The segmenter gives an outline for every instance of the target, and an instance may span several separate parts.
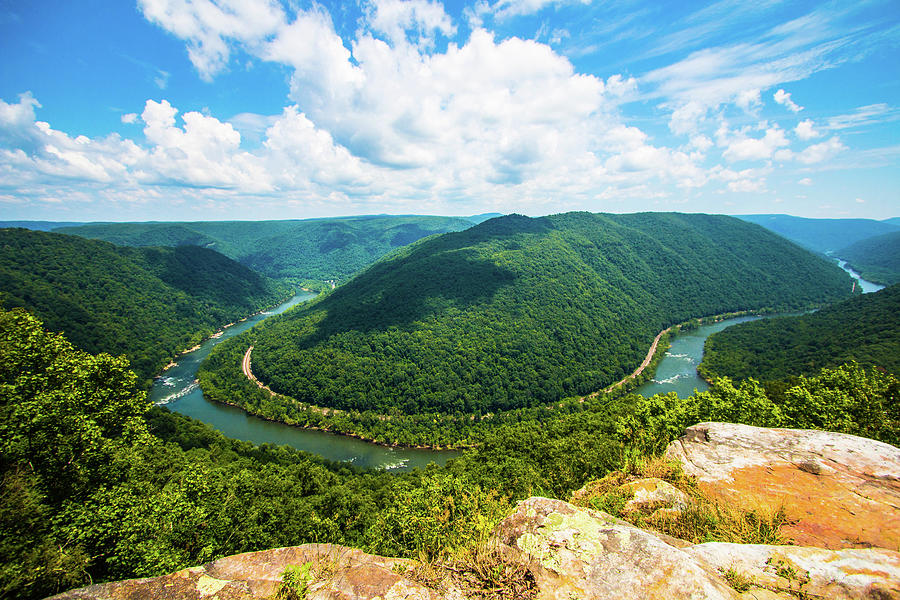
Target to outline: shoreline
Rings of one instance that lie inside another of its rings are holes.
[[[203,338],[193,347],[177,352],[174,356],[170,358],[170,362],[162,368],[161,372],[153,377],[153,379],[159,378],[169,369],[177,365],[177,360],[187,355],[200,349],[202,344],[212,339],[216,339],[222,336],[226,329],[255,316],[261,314],[270,309],[278,306],[286,302],[298,294],[292,291],[289,296],[273,304],[262,308],[240,319],[221,326],[211,334]]]
[[[617,391],[645,373],[648,368],[655,369],[655,362],[669,346],[662,347],[659,343],[663,335],[669,333],[678,334],[683,327],[696,320],[701,325],[720,322],[724,320],[746,316],[761,316],[769,314],[779,314],[780,311],[768,308],[734,311],[692,318],[670,326],[658,333],[654,339],[641,365],[633,372],[621,380],[602,389],[580,397],[572,397],[582,403],[589,399],[598,398],[602,395]],[[206,398],[210,401],[240,409],[245,413],[269,422],[282,424],[287,426],[324,432],[328,434],[353,438],[387,448],[438,451],[462,451],[475,447],[475,444],[463,445],[455,445],[451,444],[446,446],[382,442],[356,432],[333,430],[327,426],[303,425],[270,418],[251,411],[236,403],[216,399]],[[245,370],[243,374],[260,388],[267,391],[274,397],[278,397],[327,417],[336,414],[344,414],[341,410],[304,403],[291,397],[273,391],[253,376],[249,365],[250,375]],[[564,403],[566,399],[545,405],[550,410]],[[242,368],[247,363],[252,347],[245,352],[242,362]],[[379,415],[384,419],[390,419],[390,415]],[[490,417],[483,415],[482,420]],[[632,390],[626,388],[626,393]]]

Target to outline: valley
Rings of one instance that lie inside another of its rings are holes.
[[[777,386],[711,377],[709,384],[678,388],[691,380],[669,371],[673,359],[683,366],[703,357],[703,340],[749,315],[703,325],[696,317],[713,314],[818,308],[826,316],[830,302],[856,303],[892,290],[860,296],[847,272],[759,228],[727,217],[676,214],[598,215],[574,213],[538,219],[515,216],[488,220],[467,230],[422,239],[380,259],[345,284],[321,292],[301,292],[273,307],[258,291],[286,285],[261,277],[249,288],[227,283],[230,294],[245,288],[255,302],[183,343],[200,346],[176,358],[144,396],[125,359],[88,353],[49,333],[22,308],[0,312],[0,346],[7,360],[3,369],[4,477],[3,552],[20,560],[0,566],[4,585],[34,599],[88,582],[157,575],[238,552],[327,541],[375,553],[447,560],[455,548],[474,548],[519,500],[536,495],[564,499],[587,483],[658,454],[691,424],[724,421],[767,427],[809,427],[848,433],[860,431],[890,444],[900,442],[894,412],[895,375],[843,363]],[[485,403],[455,407],[437,393],[418,405],[403,396],[410,365],[425,369],[434,383],[470,367],[452,357],[473,361],[475,375],[448,384],[492,382],[501,395],[466,392]],[[171,281],[197,281],[203,290],[216,291],[196,268],[224,258],[204,249],[117,248],[72,236],[47,235],[64,257],[80,245],[138,256],[180,256],[178,278],[156,268]],[[246,377],[241,365],[252,345],[250,370],[263,385],[273,386],[271,358],[279,355],[330,395],[301,399],[272,394]],[[49,281],[35,261],[7,262],[11,281]],[[106,320],[127,325],[130,311],[109,311]],[[39,293],[24,285],[16,296],[25,305]],[[881,309],[867,317],[878,327],[888,327]],[[296,348],[315,351],[311,359],[297,360]],[[513,386],[508,373],[531,375]],[[577,384],[576,374],[597,371]],[[244,267],[223,261],[236,274]]]

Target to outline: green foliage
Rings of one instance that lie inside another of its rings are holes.
[[[698,393],[686,399],[680,399],[673,393],[644,399],[632,397],[635,403],[630,412],[617,418],[615,426],[619,436],[628,446],[644,454],[658,453],[687,426],[698,422],[715,421],[741,423],[757,426],[819,429],[861,435],[896,445],[900,444],[900,379],[875,368],[867,370],[853,363],[833,369],[824,369],[816,376],[795,378],[776,393],[770,393],[755,380],[749,379],[736,386],[727,378],[713,380],[710,390]]]
[[[852,361],[865,366],[876,366],[900,376],[900,284],[873,293],[865,294],[802,316],[776,318],[739,324],[712,335],[706,341],[700,372],[706,378],[726,376],[736,379],[754,378],[764,381],[784,379],[794,375],[812,375],[827,367],[833,367]]]
[[[476,222],[467,218],[420,216],[391,216],[384,215],[322,219],[241,222],[139,223],[105,223],[63,228],[59,232],[90,238],[100,239],[127,246],[200,246],[213,249],[269,277],[290,279],[294,282],[306,280],[305,287],[322,286],[328,280],[343,281],[391,251],[433,234],[464,230]]]
[[[309,589],[309,586],[314,578],[311,572],[312,563],[308,562],[301,565],[289,565],[282,574],[282,580],[277,587],[275,595],[275,600],[306,600]]]
[[[371,553],[396,556],[409,555],[431,559],[451,554],[485,540],[490,532],[512,507],[507,499],[498,496],[496,491],[486,490],[466,477],[444,471],[432,470],[417,481],[399,480],[387,490],[390,500],[378,514],[365,536],[365,546]]]
[[[71,236],[18,229],[2,229],[0,236],[0,302],[5,308],[24,307],[41,317],[50,329],[63,332],[77,347],[93,353],[125,354],[143,380],[152,377],[178,352],[194,345],[220,327],[275,302],[286,295],[287,289],[268,280],[216,252],[196,247],[164,248],[124,248]]]
[[[201,378],[205,392],[271,419],[304,421],[303,409],[309,405],[340,409],[348,419],[355,411],[375,420],[420,414],[444,426],[449,415],[477,415],[533,407],[596,391],[624,377],[639,365],[659,330],[697,315],[775,306],[798,307],[849,295],[850,278],[838,268],[761,229],[729,217],[669,214],[605,215],[574,213],[537,219],[514,215],[488,221],[466,231],[425,239],[388,257],[330,294],[298,310],[269,320],[248,334],[223,343],[212,354]],[[254,373],[272,389],[296,400],[245,393],[232,360],[252,343]]]
[[[900,282],[900,230],[887,234],[866,238],[836,252],[837,256],[847,261],[852,268],[859,272],[864,279],[886,285],[892,285]]]

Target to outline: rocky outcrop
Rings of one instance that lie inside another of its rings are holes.
[[[900,548],[900,450],[888,444],[851,435],[810,430],[773,429],[723,423],[702,423],[688,428],[684,436],[668,445],[666,456],[681,463],[685,472],[696,477],[701,491],[705,494],[746,510],[765,507],[771,510],[783,507],[791,524],[785,526],[784,533],[798,545],[832,548],[869,547]]]
[[[194,567],[156,578],[137,579],[94,585],[54,596],[52,600],[261,600],[273,597],[283,572],[290,566],[308,565],[310,574],[305,599],[314,600],[442,600],[442,595],[399,574],[411,561],[369,555],[359,550],[327,544],[310,544],[299,546],[229,556],[199,567]]]
[[[577,507],[563,501],[534,497],[519,503],[516,512],[502,522],[495,533],[511,557],[530,564],[540,591],[539,598],[548,600],[633,598],[637,599],[664,598],[724,600],[739,598],[738,594],[710,567],[648,532],[634,527],[605,513]]]

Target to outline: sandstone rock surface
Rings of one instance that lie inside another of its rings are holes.
[[[93,585],[54,596],[52,600],[259,600],[271,598],[281,580],[281,575],[288,566],[311,563],[314,570],[319,569],[324,575],[311,580],[306,598],[314,600],[441,600],[443,596],[395,572],[395,565],[407,565],[409,561],[381,557],[367,554],[359,550],[327,544],[308,544],[300,546],[247,553],[226,557],[199,567],[193,567],[165,576]]]
[[[754,587],[779,592],[785,598],[807,597],[822,598],[883,599],[900,597],[900,553],[882,549],[856,549],[830,550],[808,547],[718,543],[704,543],[685,549],[686,553],[705,562],[722,573],[730,569],[752,583]]]
[[[774,429],[724,423],[702,423],[688,428],[684,436],[668,445],[666,456],[682,463],[685,473],[696,477],[701,491],[706,495],[748,510],[763,506],[773,510],[783,505],[792,524],[785,527],[784,533],[799,545],[829,548],[867,547],[874,546],[897,550],[900,546],[900,449],[878,441],[845,434],[808,430]]]
[[[657,599],[737,599],[739,595],[710,567],[648,532],[633,527],[605,513],[577,507],[563,501],[534,497],[519,503],[517,510],[499,525],[495,534],[505,546],[509,555],[530,564],[539,588],[539,598],[550,600],[595,600],[632,598],[644,600]]]

